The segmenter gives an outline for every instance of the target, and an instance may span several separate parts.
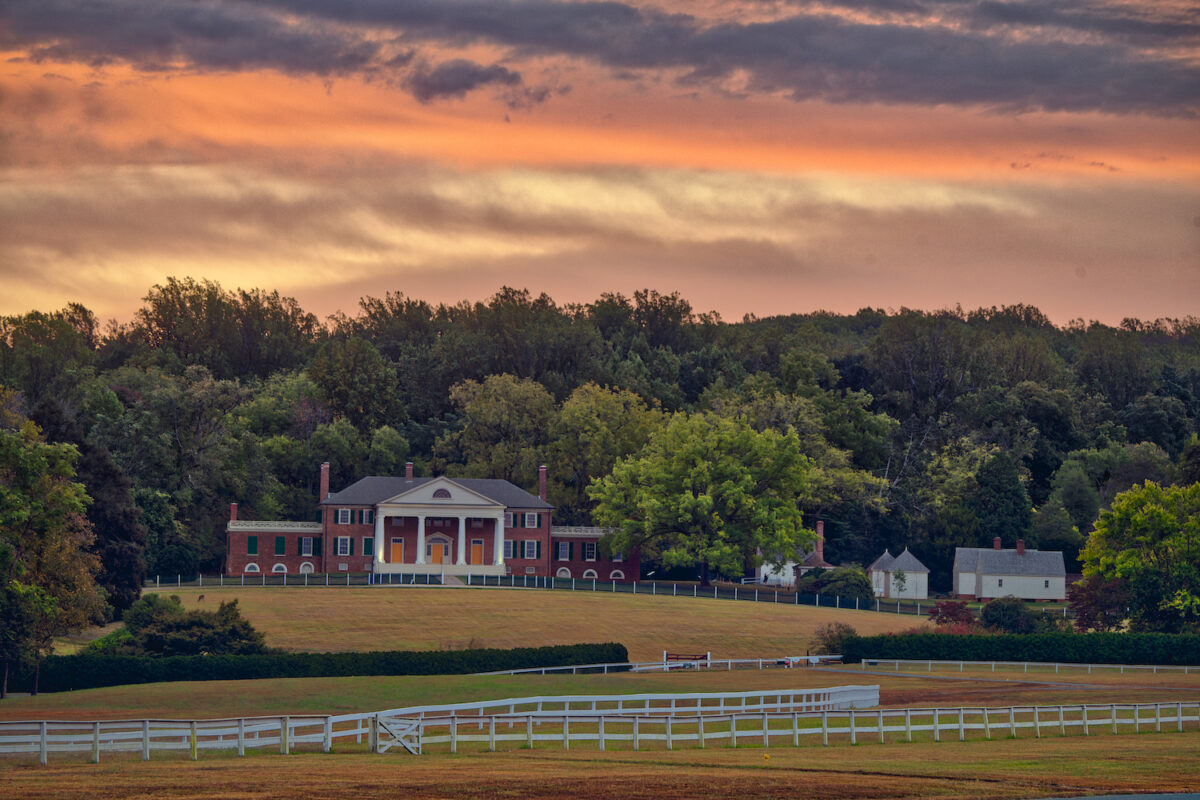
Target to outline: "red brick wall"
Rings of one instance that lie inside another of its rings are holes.
[[[276,564],[284,564],[288,574],[298,574],[305,563],[311,564],[313,572],[323,572],[318,541],[320,533],[274,532],[268,530],[255,532],[231,531],[227,533],[228,550],[226,560],[226,574],[231,575],[272,573]],[[300,541],[305,536],[313,538],[313,556],[300,556]],[[249,538],[257,536],[257,555],[249,555],[248,550]],[[275,550],[276,537],[282,537],[285,548],[284,555],[276,555]],[[250,564],[258,565],[258,572],[247,573],[245,567]]]
[[[549,575],[558,576],[559,570],[565,568],[570,571],[570,577],[583,578],[586,570],[595,570],[597,581],[612,580],[611,575],[614,570],[619,570],[624,576],[615,580],[629,582],[639,579],[640,565],[636,553],[622,561],[616,562],[602,556],[599,551],[598,539],[553,538]],[[590,561],[584,559],[585,542],[597,543],[595,559]],[[571,559],[567,560],[558,560],[559,542],[569,543]]]

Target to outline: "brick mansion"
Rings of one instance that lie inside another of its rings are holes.
[[[353,572],[462,576],[532,575],[612,581],[637,581],[640,567],[637,553],[602,555],[599,544],[604,528],[553,526],[553,506],[546,500],[546,467],[539,468],[538,495],[533,495],[506,480],[438,477],[414,478],[412,463],[407,464],[404,477],[367,476],[335,493],[330,493],[328,463],[321,465],[319,522],[240,520],[236,503],[231,505],[227,533],[226,575],[287,574]]]

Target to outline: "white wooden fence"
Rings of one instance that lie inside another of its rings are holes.
[[[1184,730],[1185,723],[1200,723],[1200,701],[1176,703],[983,708],[942,708],[888,709],[781,713],[777,712],[652,716],[606,712],[596,715],[568,714],[537,716],[528,714],[491,716],[485,722],[447,716],[412,720],[419,729],[418,752],[443,744],[454,754],[463,743],[485,744],[490,751],[503,744],[532,747],[540,743],[567,749],[580,744],[603,750],[613,744],[638,750],[647,745],[672,749],[678,745],[735,747],[744,742],[765,747],[774,745],[797,746],[820,737],[821,744],[867,741],[913,741],[914,734],[930,736],[934,742],[946,737],[960,741],[981,733],[983,739],[1018,737],[1023,732],[1040,739],[1046,730],[1065,736],[1072,730],[1089,736],[1098,729],[1115,732]]]
[[[152,751],[186,752],[194,760],[202,750],[235,750],[241,756],[248,749],[276,748],[285,755],[298,745],[317,745],[328,753],[336,740],[367,741],[372,750],[379,753],[397,745],[418,753],[425,719],[452,720],[451,728],[468,724],[480,729],[490,720],[502,715],[511,728],[513,718],[561,717],[586,718],[609,714],[632,714],[647,719],[660,719],[676,714],[700,716],[866,707],[878,705],[879,686],[844,686],[831,688],[730,693],[546,696],[400,708],[368,713],[330,716],[287,716],[198,720],[0,721],[0,754],[37,754],[44,765],[50,753],[90,753],[92,762],[99,762],[101,753],[134,752],[148,760]]]
[[[462,744],[495,751],[504,745],[530,748],[539,744],[569,749],[573,746],[673,749],[677,746],[797,746],[820,739],[821,744],[912,741],[915,735],[932,741],[1079,735],[1180,731],[1200,723],[1200,700],[1166,703],[946,708],[775,710],[765,696],[738,712],[732,700],[712,705],[686,703],[676,696],[676,711],[646,704],[642,710],[603,708],[581,698],[541,698],[543,707],[509,713],[498,706],[477,708],[473,715],[464,707],[423,708],[417,716],[396,714],[415,710],[321,717],[267,717],[202,721],[156,720],[84,722],[47,721],[0,723],[0,753],[37,754],[44,765],[49,753],[90,753],[93,762],[104,752],[133,752],[148,760],[152,751],[186,752],[194,760],[202,750],[276,749],[285,754],[304,744],[329,751],[337,740],[367,741],[370,751],[381,753],[398,746],[414,754],[434,750],[457,752]],[[589,704],[587,708],[550,710],[544,706],[552,699],[559,705]],[[537,701],[537,697],[500,701],[516,708]],[[638,702],[632,695],[618,702]],[[876,687],[840,687],[869,690]]]
[[[1046,669],[1053,667],[1056,674],[1062,670],[1085,670],[1089,675],[1094,670],[1114,670],[1124,674],[1127,670],[1133,672],[1141,671],[1156,674],[1160,672],[1181,672],[1189,675],[1191,670],[1200,673],[1200,666],[1104,664],[1057,662],[999,661],[972,661],[915,659],[888,659],[864,658],[859,665],[864,670],[869,666],[892,665],[897,672],[903,667],[924,668],[931,672],[935,666],[942,668],[956,668],[963,673],[966,667],[988,667],[995,673],[997,665],[1004,668],[1020,668],[1027,673],[1031,666],[1035,669]]]
[[[621,662],[526,668],[475,673],[479,675],[497,675],[601,672],[605,674],[620,671],[645,672],[668,672],[682,670],[716,670],[790,668],[805,666],[816,666],[822,663],[840,662],[842,658],[840,654],[768,657],[764,658],[718,659],[708,657],[699,659],[679,660],[667,660],[651,662]]]

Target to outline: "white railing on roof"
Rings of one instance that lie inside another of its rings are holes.
[[[227,523],[227,530],[234,531],[275,530],[286,531],[321,532],[323,528],[321,522],[284,521],[234,520]]]

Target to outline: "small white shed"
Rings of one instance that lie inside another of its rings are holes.
[[[887,550],[871,564],[868,570],[876,597],[895,599],[927,599],[929,570],[906,548],[901,554],[894,556]]]

